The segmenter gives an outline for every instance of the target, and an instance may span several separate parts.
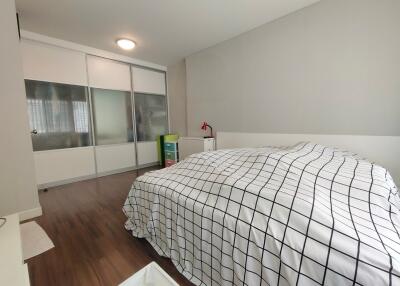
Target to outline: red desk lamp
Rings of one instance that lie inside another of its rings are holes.
[[[201,127],[202,131],[203,129],[206,133],[207,129],[208,128],[209,128],[211,132],[210,135],[211,136],[204,136],[204,138],[213,138],[213,135],[212,128],[207,122],[203,122]]]

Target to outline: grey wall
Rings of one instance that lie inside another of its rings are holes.
[[[237,131],[283,133],[348,134],[377,135],[400,135],[400,0],[323,0],[317,4],[202,51],[187,58],[187,96],[188,130],[190,135],[200,135],[199,123],[205,119],[219,131]]]
[[[0,216],[39,207],[38,196],[36,186],[34,165],[32,148],[28,124],[26,98],[23,78],[22,67],[18,37],[15,6],[14,0],[2,0],[0,3],[0,36],[1,40],[0,51],[0,115],[1,129],[0,152]]]
[[[176,133],[184,137],[187,133],[186,114],[186,65],[184,59],[176,63],[167,67],[167,84],[168,88],[169,108],[169,113],[171,129],[171,133]]]

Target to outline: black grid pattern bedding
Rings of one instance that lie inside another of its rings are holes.
[[[178,270],[196,285],[400,285],[400,198],[393,180],[385,169],[355,156],[351,153],[310,143],[302,143],[290,148],[265,148],[225,150],[196,154],[172,167],[147,173],[135,181],[123,209],[128,218],[125,226],[135,237],[145,237],[160,255],[170,257]]]

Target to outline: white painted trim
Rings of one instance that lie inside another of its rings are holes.
[[[159,165],[159,162],[151,162],[153,163],[143,164],[138,167],[139,168],[133,167],[131,167],[114,170],[105,172],[101,172],[97,174],[72,178],[48,183],[40,184],[38,185],[38,189],[42,190],[48,188],[55,187],[59,186],[73,183],[97,178],[106,176],[111,175],[127,172],[150,167]]]
[[[140,165],[139,168],[133,167],[123,168],[115,170],[105,172],[101,172],[97,174],[97,177],[102,177],[117,174],[132,171],[139,169],[147,168],[150,167],[159,165],[159,162],[152,162],[154,163],[149,163]]]
[[[126,172],[137,170],[137,168],[135,167],[126,167],[128,168],[123,168],[109,171],[101,172],[100,171],[97,175],[98,178],[101,177],[112,175],[113,175]]]
[[[137,59],[114,53],[106,51],[91,47],[86,46],[72,42],[59,39],[28,31],[24,30],[21,30],[21,36],[23,39],[27,39],[56,46],[61,47],[72,50],[83,52],[87,54],[96,56],[127,63],[152,69],[163,71],[167,71],[167,67],[153,63]]]
[[[400,136],[372,136],[350,135],[334,135],[312,134],[284,134],[262,133],[246,133],[224,132],[217,132],[217,149],[242,148],[250,147],[277,146],[288,146],[293,145],[299,142],[303,142],[308,141],[321,144],[326,146],[337,147],[354,152],[388,169],[393,178],[399,186],[400,182]]]
[[[110,147],[125,146],[132,145],[135,143],[133,142],[126,142],[122,143],[109,144],[101,145],[96,145],[93,147],[98,148],[105,148]],[[151,142],[153,142],[152,140]]]
[[[59,149],[53,149],[37,151],[32,151],[37,154],[46,153],[56,153],[65,152],[65,150],[72,150],[89,149],[93,149],[94,146],[90,145],[92,146],[75,147]]]
[[[42,210],[41,206],[39,207],[22,211],[18,213],[19,215],[19,219],[20,221],[24,221],[30,219],[41,216],[42,214]]]
[[[48,188],[55,187],[63,185],[77,182],[86,180],[93,179],[97,177],[94,173],[93,175],[82,176],[71,178],[70,178],[63,180],[55,181],[47,183],[39,184],[37,186],[39,190],[47,189]]]

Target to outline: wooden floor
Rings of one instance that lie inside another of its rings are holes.
[[[40,192],[40,200],[44,214],[36,220],[45,230],[54,243],[55,248],[28,260],[29,273],[32,286],[61,285],[117,285],[149,263],[154,260],[165,270],[181,285],[192,285],[175,268],[170,260],[159,256],[146,240],[135,238],[124,229],[125,216],[122,212],[122,206],[136,176],[135,171],[126,173],[99,178],[52,188],[47,192]]]

